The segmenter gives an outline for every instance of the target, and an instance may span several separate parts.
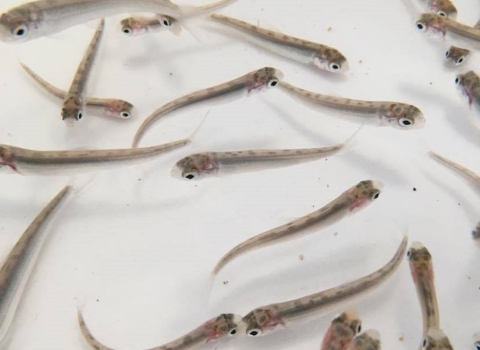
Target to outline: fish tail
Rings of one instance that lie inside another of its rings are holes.
[[[357,136],[362,129],[363,127],[363,125],[362,125],[343,143],[342,147],[342,151],[345,152],[352,150],[357,143]]]
[[[206,120],[210,112],[210,110],[209,109],[200,123],[195,130],[188,139],[187,138],[188,143],[192,143],[196,137],[201,128]]]
[[[116,350],[108,347],[99,342],[93,335],[86,324],[81,311],[78,307],[77,310],[77,317],[80,329],[85,340],[91,347],[97,350]]]

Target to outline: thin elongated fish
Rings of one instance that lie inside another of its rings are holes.
[[[435,34],[441,34],[444,36],[448,34],[455,40],[459,40],[463,43],[469,43],[474,45],[475,47],[479,47],[480,39],[480,29],[477,27],[472,27],[461,23],[455,20],[449,18],[445,18],[433,13],[424,13],[416,23],[416,26],[418,30]]]
[[[126,18],[121,21],[121,31],[125,34],[131,36],[137,36],[149,33],[159,32],[165,30],[169,30],[175,35],[180,35],[182,31],[182,27],[178,21],[172,17],[159,14],[155,16],[151,17],[130,17]]]
[[[473,71],[469,71],[465,73],[457,75],[455,79],[455,83],[458,87],[463,95],[467,98],[469,106],[473,105],[478,109],[480,109],[480,77]]]
[[[253,172],[290,166],[307,162],[313,161],[335,155],[347,149],[356,135],[358,131],[342,144],[333,146],[320,148],[269,150],[251,150],[228,152],[209,152],[193,154],[185,157],[178,161],[172,171],[172,176],[176,178],[181,178],[189,180],[200,179],[207,177],[232,174],[246,172]]]
[[[380,350],[381,346],[380,333],[376,330],[368,330],[363,333],[355,337],[355,339],[350,344],[346,350]]]
[[[447,63],[451,64],[455,66],[459,66],[463,64],[469,57],[471,52],[470,50],[455,46],[452,45],[446,52],[445,57],[447,61]]]
[[[236,79],[180,97],[164,105],[153,112],[141,125],[138,129],[134,137],[132,147],[137,147],[146,132],[152,125],[172,112],[182,109],[188,106],[197,106],[198,104],[207,102],[215,105],[220,102],[230,101],[244,96],[248,96],[253,92],[260,91],[277,86],[280,81],[283,77],[283,73],[277,69],[269,67],[264,68],[248,73]]]
[[[264,335],[281,328],[287,327],[295,321],[317,317],[340,304],[351,300],[361,296],[377,287],[386,281],[398,268],[403,260],[408,244],[408,237],[405,235],[402,241],[393,257],[385,266],[374,272],[359,279],[314,294],[290,301],[263,306],[255,309],[242,318],[247,327],[246,334],[253,337]]]
[[[214,269],[213,274],[215,275],[230,262],[242,255],[248,252],[294,239],[300,238],[329,226],[335,223],[359,210],[364,208],[379,197],[383,185],[376,181],[367,180],[360,182],[343,193],[337,198],[320,209],[309,214],[303,217],[283,225],[257,235],[243,242],[232,249],[221,258]]]
[[[401,130],[410,130],[419,129],[423,127],[425,123],[425,118],[421,110],[415,106],[408,104],[398,102],[384,101],[365,101],[326,95],[311,92],[294,86],[286,82],[282,81],[279,85],[281,90],[285,92],[290,96],[304,104],[311,109],[322,112],[338,112],[334,115],[348,121],[358,123],[362,125],[389,126]]]
[[[203,11],[201,7],[178,5],[169,0],[37,0],[9,9],[0,16],[0,40],[11,43],[15,42],[19,43],[38,38],[51,35],[80,24],[86,23],[93,20],[109,16],[132,12],[143,12],[160,13],[183,21],[190,18],[210,14]],[[230,4],[237,0],[221,0],[210,5],[211,10],[215,10]]]
[[[38,256],[49,233],[48,224],[53,218],[56,212],[72,190],[70,186],[66,186],[53,198],[43,210],[39,213],[19,239],[8,255],[0,270],[0,342],[4,339],[14,318],[19,303],[32,270],[36,263]]]
[[[432,349],[441,350],[453,349],[448,339],[440,327],[440,318],[438,304],[435,287],[434,276],[434,271],[431,254],[425,246],[419,242],[413,242],[407,254],[409,261],[411,273],[417,292],[422,311],[423,323],[423,340],[420,349]]]
[[[442,17],[446,17],[455,19],[457,15],[457,9],[453,2],[450,0],[422,0],[427,6],[429,10],[437,14]]]
[[[242,38],[262,48],[301,63],[315,66],[320,69],[336,73],[348,71],[349,67],[346,57],[337,49],[321,44],[294,37],[262,28],[237,19],[218,14],[214,14],[210,16],[214,21],[224,24],[236,30],[236,32],[243,34]]]
[[[126,101],[115,99],[91,98],[85,98],[85,104],[86,106],[100,109],[106,116],[124,119],[129,119],[132,115],[132,111],[134,107],[132,104]],[[22,63],[20,63],[21,66],[30,77],[34,80],[45,90],[51,94],[63,100],[65,99],[67,92],[56,87],[49,83],[34,72],[29,67]]]
[[[115,167],[129,166],[152,160],[168,152],[184,146],[191,142],[191,138],[181,140],[161,145],[143,148],[131,149],[84,150],[48,151],[33,150],[16,147],[8,145],[0,145],[0,171],[25,175],[64,175],[106,170]]]
[[[222,314],[217,317],[211,319],[182,337],[166,344],[149,349],[150,350],[183,350],[190,349],[196,346],[217,341],[228,336],[233,336],[237,334],[239,329],[239,325],[241,322],[241,317],[233,314]],[[99,342],[93,335],[85,323],[82,313],[79,310],[77,314],[80,328],[85,341],[95,350],[114,350],[114,349],[106,346]]]
[[[353,340],[361,331],[361,321],[357,313],[352,310],[348,310],[333,319],[325,335],[322,343],[321,350],[346,350]]]
[[[78,67],[69,90],[64,99],[61,113],[62,119],[69,126],[73,126],[75,121],[79,121],[83,119],[84,114],[83,110],[85,106],[85,93],[86,87],[95,58],[97,55],[101,37],[103,33],[105,21],[102,19],[97,30],[94,35]]]
[[[429,155],[440,163],[451,169],[461,176],[469,181],[471,185],[473,185],[476,189],[480,190],[480,176],[469,169],[442,156],[433,152],[430,152]],[[478,245],[480,245],[480,221],[472,231],[472,236]]]

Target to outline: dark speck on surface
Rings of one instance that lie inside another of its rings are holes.
[[[413,191],[417,191],[417,190],[414,186]]]
[[[168,74],[171,76],[174,74],[171,72]]]
[[[434,83],[430,82],[429,85],[432,85]]]
[[[226,285],[230,282],[227,280],[228,281],[223,281],[223,284]]]

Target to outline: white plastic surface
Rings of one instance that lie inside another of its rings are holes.
[[[415,104],[423,110],[428,122],[423,130],[404,132],[388,128],[364,127],[350,153],[299,166],[188,183],[169,177],[175,161],[192,152],[269,148],[319,147],[342,142],[359,127],[307,109],[276,90],[212,109],[192,145],[145,165],[97,174],[87,188],[71,200],[61,212],[30,281],[13,326],[8,349],[88,349],[78,330],[75,311],[79,304],[93,333],[109,347],[128,350],[149,348],[172,340],[222,312],[245,314],[257,306],[301,297],[363,276],[383,266],[392,257],[401,239],[400,232],[407,229],[411,239],[423,242],[433,254],[442,326],[457,349],[472,349],[472,334],[480,329],[480,254],[469,233],[480,218],[479,199],[464,180],[427,157],[431,149],[480,173],[478,154],[480,132],[472,123],[473,114],[453,83],[457,72],[467,70],[468,65],[454,71],[443,68],[445,43],[416,30],[408,0],[274,0],[241,0],[220,12],[292,35],[334,46],[347,56],[351,68],[343,77],[319,72],[221,35],[198,29],[201,44],[185,31],[179,38],[168,32],[129,38],[119,31],[120,16],[108,18],[104,39],[89,87],[90,96],[124,98],[137,106],[136,115],[129,122],[88,115],[74,130],[67,130],[60,116],[60,101],[44,92],[19,68],[19,59],[54,85],[66,89],[96,25],[81,25],[56,35],[20,45],[0,44],[0,142],[33,149],[112,148],[129,147],[136,128],[154,109],[179,96],[226,81],[267,65],[282,69],[286,81],[309,90],[366,100],[396,100]],[[229,249],[249,237],[320,208],[349,187],[364,179],[381,180],[385,186],[379,200],[353,217],[309,237],[248,254],[229,265],[216,280],[209,299],[209,274],[219,258]],[[380,332],[385,350],[417,349],[422,339],[421,312],[406,260],[394,277],[374,294],[337,310],[353,307],[361,314],[364,329],[375,328]],[[69,179],[60,177],[41,178],[0,175],[0,254],[4,257],[27,225]],[[315,321],[257,339],[239,337],[205,347],[211,349],[318,349],[333,313]],[[208,110],[199,108],[165,120],[148,133],[144,144],[164,143],[186,137],[196,128]],[[478,19],[480,4],[477,0],[456,0],[460,21],[474,25]],[[480,72],[479,55],[475,52],[468,66]],[[0,11],[19,4],[17,0],[2,0]]]

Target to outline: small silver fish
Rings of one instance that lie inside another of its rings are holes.
[[[137,36],[149,33],[162,31],[163,30],[167,30],[171,31],[175,35],[180,35],[182,31],[182,27],[178,21],[172,17],[160,14],[153,17],[130,17],[126,18],[121,21],[121,31],[125,34],[131,36]]]
[[[312,161],[332,156],[341,152],[348,148],[357,132],[342,144],[333,146],[320,148],[269,150],[250,150],[230,152],[209,152],[193,154],[185,157],[177,162],[171,173],[173,177],[191,180],[204,178],[214,176],[247,172],[253,172],[290,166]]]
[[[236,79],[180,97],[164,105],[156,110],[141,124],[136,133],[131,147],[137,147],[147,130],[155,123],[170,113],[189,106],[195,106],[201,102],[207,102],[215,104],[219,102],[229,101],[244,96],[249,96],[252,92],[261,91],[277,86],[280,81],[283,77],[283,73],[277,69],[269,67],[264,68],[248,73]]]
[[[49,234],[48,224],[53,218],[55,214],[72,190],[71,186],[66,186],[53,198],[43,210],[39,213],[19,239],[6,258],[0,269],[0,342],[4,340],[7,333],[12,323],[27,282],[36,263],[39,254]]]
[[[215,267],[213,274],[216,275],[230,262],[242,255],[248,252],[290,240],[300,238],[315,231],[320,230],[335,223],[353,213],[364,208],[379,197],[383,185],[376,181],[367,180],[360,182],[343,193],[338,197],[320,209],[309,214],[301,218],[257,235],[241,243],[232,249],[222,257]]]
[[[467,49],[462,48],[455,46],[452,45],[446,52],[445,57],[447,61],[447,63],[455,66],[459,66],[463,64],[468,58],[470,55],[471,51]]]
[[[419,129],[423,127],[425,123],[425,118],[421,110],[415,106],[408,104],[398,102],[382,101],[364,101],[325,95],[308,91],[294,86],[284,81],[279,83],[281,91],[285,92],[293,98],[303,103],[309,108],[323,112],[337,112],[336,116],[342,119],[364,125],[389,126],[401,130],[408,130]]]
[[[439,310],[434,281],[434,271],[431,254],[425,246],[419,242],[413,242],[407,253],[409,261],[411,273],[417,291],[417,295],[422,309],[423,323],[423,340],[420,349],[430,349],[441,350],[453,349],[448,338],[444,334],[440,327],[440,319]]]
[[[458,87],[463,95],[467,98],[470,108],[473,104],[477,109],[480,109],[480,77],[475,72],[471,70],[465,73],[457,75],[455,79],[455,83]]]
[[[183,350],[190,349],[197,346],[217,341],[228,336],[233,336],[238,334],[241,317],[233,314],[222,314],[208,321],[184,336],[164,345],[155,347],[149,350]],[[82,313],[78,310],[77,314],[79,325],[83,336],[86,342],[95,350],[115,350],[102,344],[95,338],[85,323]]]
[[[85,101],[86,106],[97,108],[100,108],[103,113],[107,116],[123,119],[129,119],[132,115],[132,111],[134,107],[132,104],[126,101],[115,99],[91,98],[86,98]],[[34,72],[29,67],[22,63],[20,63],[21,66],[29,76],[33,79],[45,90],[51,94],[63,100],[68,93],[56,87],[49,83]]]
[[[238,33],[243,33],[242,37],[248,41],[260,47],[280,55],[304,64],[315,66],[320,69],[336,73],[348,71],[349,67],[347,59],[341,52],[334,48],[324,45],[269,30],[227,16],[216,14],[210,16],[215,21],[221,23],[235,29]]]
[[[381,350],[381,344],[380,335],[377,330],[368,330],[363,333],[355,337],[355,339],[350,344],[347,348],[347,350]]]
[[[362,328],[361,321],[356,311],[348,310],[333,319],[325,335],[322,343],[321,350],[347,350],[347,348],[352,342],[355,337],[360,333]]]
[[[288,326],[296,320],[313,317],[317,317],[321,314],[340,304],[357,298],[381,285],[384,282],[397,270],[403,260],[408,244],[408,237],[405,235],[402,241],[392,259],[384,266],[378,270],[357,280],[349,282],[327,290],[301,298],[285,302],[267,305],[255,309],[242,318],[247,327],[246,334],[253,337],[264,335],[274,331]]]
[[[0,16],[0,40],[9,43],[19,43],[51,35],[80,24],[104,17],[131,12],[144,12],[159,13],[170,16],[182,21],[195,17],[209,15],[202,10],[207,5],[200,7],[177,5],[169,0],[37,0],[9,9]],[[231,4],[237,0],[222,0],[209,5],[210,12]]]

